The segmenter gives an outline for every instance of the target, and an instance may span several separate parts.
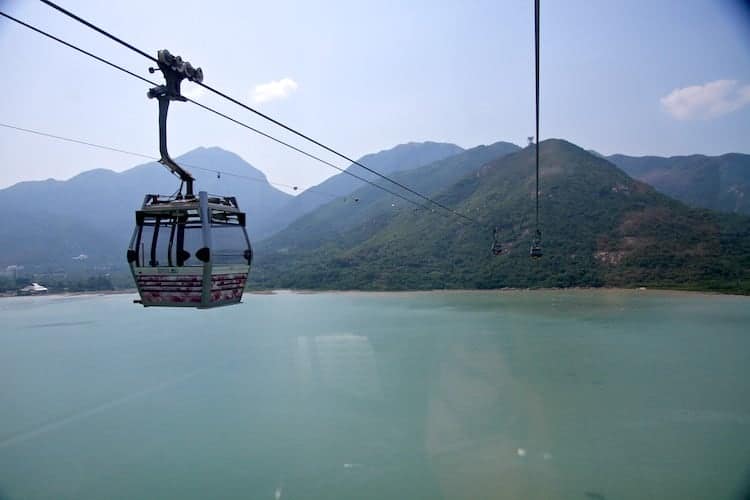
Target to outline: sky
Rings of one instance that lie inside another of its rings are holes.
[[[204,81],[354,158],[411,141],[445,141],[468,147],[504,140],[523,145],[534,130],[533,2],[529,0],[291,1],[111,1],[59,0],[63,6],[149,52],[165,48],[204,69]],[[657,155],[750,153],[750,10],[731,0],[646,1],[642,0],[541,0],[541,138],[558,137],[605,154]],[[0,17],[0,123],[17,126],[150,155],[158,155],[157,103],[146,98],[148,86]],[[270,181],[309,188],[337,172],[189,104],[176,103],[170,109],[169,146],[173,157],[199,146],[218,146],[234,152],[265,173]],[[0,189],[24,180],[65,179],[95,167],[122,171],[144,161],[127,155],[60,142],[0,127]],[[33,0],[0,0],[0,9],[147,77],[150,62]],[[348,164],[320,151],[248,112],[186,84],[183,93],[344,167]]]

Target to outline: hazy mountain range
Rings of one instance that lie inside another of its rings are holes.
[[[260,222],[255,234],[255,238],[264,238],[283,228],[301,216],[338,197],[345,197],[364,184],[364,182],[350,175],[340,174],[328,178],[313,189],[304,192],[290,200],[281,211],[274,213],[272,217]],[[415,142],[395,146],[394,148],[367,155],[357,161],[383,174],[388,175],[401,170],[406,170],[422,166],[463,151],[458,145],[432,142],[416,143]],[[351,165],[347,168],[360,177],[371,181],[384,182],[375,175],[357,166]]]
[[[87,171],[65,181],[52,180],[23,182],[0,191],[0,207],[6,218],[0,229],[0,238],[6,250],[0,255],[0,265],[23,264],[55,264],[70,263],[72,256],[88,254],[90,263],[120,264],[134,226],[134,212],[142,204],[145,193],[171,194],[179,185],[179,181],[158,163],[147,163],[119,173],[103,169]],[[184,163],[227,172],[236,172],[255,180],[238,179],[224,175],[219,179],[214,171],[206,171],[188,167],[197,179],[197,186],[212,193],[237,195],[242,208],[248,212],[260,216],[248,218],[251,231],[268,214],[274,213],[291,200],[291,196],[276,189],[269,185],[264,174],[234,154],[217,148],[198,148],[178,158]]]
[[[66,181],[52,180],[22,182],[0,191],[0,209],[5,214],[6,222],[0,226],[0,238],[6,249],[0,255],[0,266],[17,265],[52,265],[71,264],[72,257],[84,254],[89,257],[89,263],[120,265],[133,229],[135,210],[140,207],[146,193],[171,194],[179,185],[179,181],[157,162],[150,162],[119,173],[103,169],[86,171]],[[294,197],[270,185],[263,173],[233,153],[215,147],[195,149],[177,158],[196,178],[196,189],[218,194],[236,195],[241,208],[248,213],[248,232],[255,241],[284,228],[289,222],[331,200],[348,194],[364,183],[343,173],[326,180],[314,189]],[[461,151],[460,147],[451,144],[427,142],[400,145],[388,150],[363,157],[361,161],[384,173],[417,167]],[[372,179],[374,175],[355,167],[360,177]]]
[[[542,211],[545,257],[537,263],[527,258],[533,217],[533,149],[502,142],[465,150],[452,144],[430,142],[405,144],[361,158],[361,162],[480,220],[481,227],[459,223],[460,219],[414,206],[341,173],[295,198],[269,185],[263,173],[232,153],[216,148],[198,148],[178,158],[196,175],[198,188],[214,193],[235,195],[248,215],[249,231],[255,242],[257,259],[252,273],[255,286],[310,288],[410,288],[605,285],[653,285],[735,289],[747,286],[750,252],[750,218],[689,207],[696,207],[740,213],[750,213],[746,195],[750,179],[750,155],[694,156],[665,158],[594,155],[563,140],[542,142]],[[0,227],[0,240],[4,245],[0,266],[15,264],[47,267],[81,265],[71,257],[88,254],[89,264],[108,264],[124,268],[123,254],[132,230],[134,212],[147,192],[171,193],[179,183],[161,166],[151,162],[120,173],[104,170],[87,171],[67,181],[48,180],[20,183],[0,191],[0,206],[8,221]],[[490,258],[491,229],[498,225],[507,254],[499,258]],[[386,182],[352,165],[355,173],[382,185]],[[251,179],[229,176],[230,171]]]
[[[690,205],[722,211],[750,214],[750,155],[734,153],[717,156],[694,155],[686,156],[661,157],[651,156],[635,157],[617,154],[606,158],[633,177],[648,183],[660,191]]]

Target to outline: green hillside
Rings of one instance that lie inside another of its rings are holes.
[[[527,256],[533,227],[533,147],[508,155],[482,155],[473,150],[405,174],[400,179],[481,221],[484,227],[462,223],[458,218],[418,210],[365,188],[357,192],[368,204],[360,206],[331,203],[311,213],[260,246],[253,276],[254,286],[323,289],[411,289],[592,286],[644,286],[750,292],[750,218],[690,208],[629,177],[609,162],[560,139],[541,143],[542,181],[542,216],[545,257],[535,262]],[[492,226],[499,226],[506,254],[494,258],[489,252]],[[463,173],[450,183],[441,175]]]
[[[298,219],[285,230],[258,245],[259,253],[307,249],[313,249],[325,244],[347,247],[353,243],[363,241],[400,214],[413,211],[418,207],[369,185],[359,189],[346,198],[337,199]],[[439,192],[475,171],[482,165],[491,160],[521,150],[518,146],[504,141],[487,146],[479,146],[428,165],[394,174],[392,178],[421,192],[431,195]],[[399,188],[379,179],[376,183],[398,192]],[[425,202],[416,198],[421,203]]]
[[[260,241],[286,228],[290,223],[330,201],[332,197],[345,197],[363,185],[363,181],[342,172],[328,178],[313,188],[305,191],[292,198],[282,207],[259,221],[259,225],[252,233],[253,238]],[[366,155],[357,161],[385,175],[390,175],[396,172],[420,167],[462,152],[462,148],[453,144],[427,141],[428,142],[412,142],[395,146],[389,149]],[[346,169],[361,178],[372,180],[378,179],[378,177],[356,165],[352,164]]]

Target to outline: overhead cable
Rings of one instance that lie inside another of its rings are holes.
[[[17,126],[0,122],[0,127],[45,137],[61,141],[78,144],[93,148],[115,152],[145,159],[159,161],[159,157],[154,156],[114,147],[95,143],[79,139],[67,137],[37,130]],[[252,181],[270,184],[271,186],[283,187],[295,190],[299,189],[300,186],[270,181],[266,178],[256,177],[245,175],[219,169],[204,167],[182,161],[180,161],[181,164],[194,169],[213,173],[219,175],[224,175]],[[331,193],[324,192],[314,187],[311,187],[304,190],[304,192],[311,192],[333,198],[349,198],[346,196],[335,195]]]
[[[189,102],[201,108],[228,120],[253,132],[269,139],[321,163],[337,170],[418,207],[430,211],[428,207],[406,197],[401,194],[377,184],[370,180],[332,163],[306,151],[247,124],[215,109],[190,98],[184,98]],[[131,76],[154,86],[159,86],[159,84],[110,61],[94,54],[36,27],[22,21],[0,10],[0,15],[25,27],[79,52]]]
[[[398,181],[375,170],[323,143],[268,115],[230,96],[224,92],[202,82],[195,82],[196,84],[217,95],[292,133],[325,150],[361,168],[432,204],[457,216],[480,226],[485,226],[475,219],[453,209],[433,199]],[[49,0],[39,0],[43,3],[63,14],[153,62],[159,62],[153,56],[89,21],[64,8],[56,3]],[[411,199],[406,201],[414,203]]]

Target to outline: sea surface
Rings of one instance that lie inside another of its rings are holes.
[[[0,300],[0,499],[581,499],[745,499],[750,492],[750,298],[650,291],[505,291],[501,292],[345,293],[246,295],[243,305],[213,310],[145,309],[132,303],[133,295],[9,298]]]

